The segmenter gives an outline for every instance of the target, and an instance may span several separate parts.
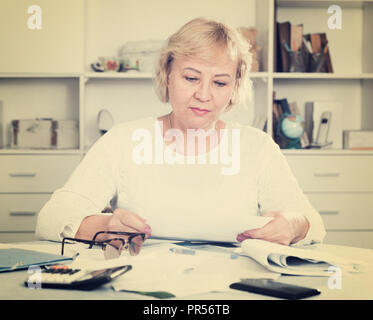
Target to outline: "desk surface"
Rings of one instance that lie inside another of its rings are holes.
[[[344,299],[350,300],[361,299],[373,299],[373,250],[341,246],[335,246],[329,245],[330,252],[336,254],[349,258],[363,261],[367,263],[362,273],[352,273],[342,274],[341,281],[341,288],[330,288],[329,282],[329,277],[288,276],[282,275],[277,281],[310,287],[318,288],[322,293],[318,296],[309,299],[333,300]],[[19,271],[0,273],[0,299],[5,300],[51,300],[58,300],[62,299],[77,300],[90,300],[94,299],[105,300],[150,300],[154,298],[136,294],[124,292],[115,292],[109,283],[93,291],[64,290],[44,289],[30,289],[24,286],[23,282],[27,279],[28,275],[26,270],[19,270]],[[274,299],[270,297],[234,290],[228,288],[223,292],[210,292],[196,295],[181,297],[176,299],[183,300],[246,300],[254,299],[258,300],[267,299]]]

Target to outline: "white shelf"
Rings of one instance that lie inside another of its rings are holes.
[[[0,78],[78,78],[82,75],[80,74],[75,74],[55,73],[0,73]]]
[[[372,4],[373,0],[275,0],[276,5],[280,7],[290,7],[313,8],[317,7],[326,8],[332,5],[342,5],[347,8],[359,8],[363,7],[365,3],[371,2]]]
[[[52,154],[64,154],[71,155],[71,154],[75,155],[79,155],[83,153],[81,150],[77,149],[18,149],[4,148],[0,148],[0,155],[12,155],[29,154],[33,154],[31,155],[38,154],[47,154],[45,155]]]
[[[132,72],[88,72],[83,75],[88,79],[153,79],[153,75],[152,73]]]
[[[285,72],[287,73],[278,72],[277,73],[273,73],[272,75],[274,79],[321,79],[337,79],[335,80],[352,79],[360,80],[369,79],[373,79],[373,73],[365,73],[353,74],[345,73],[347,74],[341,73],[293,73]]]
[[[282,153],[285,155],[305,155],[303,156],[312,155],[336,155],[340,156],[347,155],[373,155],[373,150],[358,150],[338,149],[281,149]]]

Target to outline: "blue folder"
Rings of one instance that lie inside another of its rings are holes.
[[[71,260],[74,258],[53,254],[30,250],[11,248],[7,249],[0,249],[0,272],[11,271],[23,269],[27,269],[31,266],[40,266],[54,264],[59,263],[65,261]]]

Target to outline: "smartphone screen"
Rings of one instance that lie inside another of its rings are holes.
[[[305,287],[277,282],[272,280],[254,279],[244,279],[240,282],[234,283],[230,285],[230,288],[250,292],[265,295],[281,298],[288,299],[301,299],[317,295],[321,293],[319,290],[312,288]]]

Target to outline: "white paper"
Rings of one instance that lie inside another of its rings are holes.
[[[322,245],[308,246],[301,248],[287,246],[258,239],[247,239],[242,242],[241,249],[242,254],[246,254],[247,256],[251,257],[269,270],[283,274],[321,276],[330,276],[329,267],[332,266],[337,266],[350,272],[354,272],[355,266],[363,263],[356,260],[354,261],[346,259],[343,257],[337,256],[320,249]],[[295,257],[303,260],[303,263],[295,264],[287,264],[287,257]]]
[[[177,239],[194,240],[225,242],[236,242],[237,235],[247,230],[260,228],[273,219],[272,217],[252,216],[247,216],[240,219],[235,219],[229,220],[229,216],[227,216],[227,220],[223,223],[217,220],[209,219],[208,221],[204,221],[202,216],[198,221],[198,225],[195,220],[184,219],[181,223],[177,221],[173,221],[173,217],[167,217],[167,224],[162,220],[157,219],[148,223],[152,226],[152,236]]]
[[[227,291],[231,283],[238,281],[242,278],[253,278],[276,279],[280,275],[267,270],[250,258],[240,257],[233,260],[228,252],[217,252],[205,250],[196,250],[194,255],[175,253],[171,252],[170,248],[179,249],[183,247],[169,244],[165,244],[157,247],[144,248],[144,252],[138,256],[131,259],[132,270],[113,282],[113,287],[117,292],[122,290],[129,291],[152,292],[159,291],[168,292],[173,294],[178,297],[213,291]]]

